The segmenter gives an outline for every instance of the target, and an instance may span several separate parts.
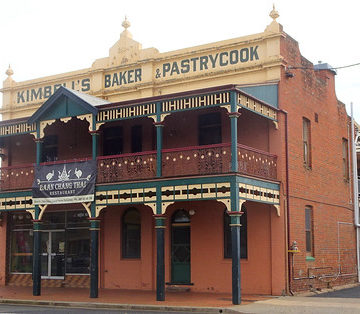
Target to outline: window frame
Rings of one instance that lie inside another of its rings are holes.
[[[131,152],[134,153],[142,152],[143,150],[143,126],[141,125],[135,125],[131,127]]]
[[[124,146],[124,131],[122,126],[110,126],[112,127],[107,127],[103,129],[102,136],[102,144],[103,156],[108,156],[119,155],[123,154]],[[114,146],[110,144],[112,140],[117,142],[119,146],[116,152],[112,151],[113,148],[114,150]],[[109,134],[112,132],[116,133],[118,134]],[[118,132],[114,131],[117,130]]]
[[[303,162],[305,167],[310,168],[312,167],[312,161],[311,142],[311,124],[310,120],[304,117],[303,118],[303,137],[302,135],[303,143]]]
[[[218,144],[222,143],[222,121],[221,112],[212,112],[210,113],[202,114],[198,116],[198,145],[200,146],[205,145],[209,145]],[[217,132],[216,136],[209,136],[211,129],[211,135]],[[215,122],[211,121],[212,118]]]
[[[305,209],[305,219],[304,223],[305,237],[305,247],[306,255],[310,257],[314,257],[314,226],[313,211],[313,207],[306,204]]]
[[[41,158],[42,162],[46,162],[57,161],[58,159],[58,146],[59,148],[58,140],[58,136],[54,134],[52,134],[44,137],[42,148]]]
[[[141,259],[141,216],[140,212],[137,208],[133,207],[129,207],[123,214],[121,220],[121,257],[124,259]],[[137,233],[138,231],[136,242],[137,240],[138,246],[137,246],[135,254],[129,253],[128,248],[129,248],[128,243],[128,230],[129,230],[127,226],[131,226],[129,225],[138,227]],[[126,216],[127,215],[132,211],[137,213],[138,217],[138,223],[134,224],[135,223],[127,223],[125,222]]]
[[[345,181],[349,181],[349,148],[348,141],[346,138],[342,138],[342,159],[343,173],[343,177]]]

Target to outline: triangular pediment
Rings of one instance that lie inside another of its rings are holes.
[[[97,106],[110,103],[108,101],[61,86],[30,118],[27,122],[31,124],[40,121],[58,119],[68,117],[73,117],[90,113],[96,115],[98,111]]]

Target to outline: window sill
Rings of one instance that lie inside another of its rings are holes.
[[[305,164],[303,165],[305,170],[310,171],[312,170],[312,167],[308,165]]]
[[[311,256],[306,256],[306,261],[309,262],[315,261],[315,258]]]

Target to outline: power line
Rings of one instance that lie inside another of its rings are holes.
[[[360,64],[360,63],[353,63],[355,64],[345,65],[346,66],[332,67],[326,68],[326,70],[334,70],[346,68],[357,66],[359,66]],[[296,66],[287,66],[287,69],[291,70],[292,69],[300,69],[317,70],[321,70],[319,69],[314,69],[314,67],[310,67]]]

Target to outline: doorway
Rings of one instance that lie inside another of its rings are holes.
[[[190,254],[191,250],[190,245],[190,217],[187,211],[183,210],[178,210],[173,214],[171,222],[171,283],[176,284],[190,284],[191,280],[191,271]]]
[[[65,230],[48,230],[46,231],[42,231],[41,242],[42,251],[41,254],[41,266],[42,278],[47,279],[63,279],[65,271]]]

